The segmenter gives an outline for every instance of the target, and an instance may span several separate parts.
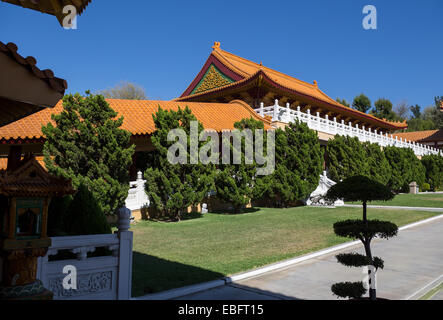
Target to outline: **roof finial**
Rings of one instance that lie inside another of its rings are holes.
[[[213,50],[221,49],[220,48],[220,42],[214,42],[214,45],[212,46]]]
[[[314,85],[318,87],[318,83],[315,79],[313,82]]]

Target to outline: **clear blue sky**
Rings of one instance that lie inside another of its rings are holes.
[[[93,0],[83,15],[78,19],[78,30],[63,30],[54,17],[0,2],[0,41],[17,43],[20,54],[36,56],[39,68],[50,68],[60,77],[68,80],[69,92],[95,91],[111,87],[121,81],[132,81],[144,87],[149,98],[167,100],[179,96],[199,71],[209,54],[214,41],[220,41],[223,49],[309,82],[317,80],[321,89],[334,99],[340,97],[350,101],[363,91],[373,102],[380,97],[386,97],[396,104],[404,100],[409,104],[418,104],[423,107],[433,104],[434,96],[443,95],[443,0],[404,1],[398,0],[274,1],[247,0],[199,1]],[[378,29],[369,31],[362,28],[363,7],[368,4],[375,5],[378,11]]]

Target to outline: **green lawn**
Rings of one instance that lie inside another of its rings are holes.
[[[443,283],[441,284],[435,288],[431,290],[423,296],[418,299],[420,300],[429,300],[436,294],[441,291],[443,291]]]
[[[372,205],[397,206],[422,207],[428,207],[443,208],[443,194],[429,193],[431,194],[416,194],[418,195],[410,194],[400,194],[395,197],[392,201],[385,202],[381,201],[375,201],[367,204]],[[346,204],[362,204],[360,203],[356,203],[350,202]]]
[[[143,221],[136,223],[131,229],[134,233],[133,282],[133,297],[211,280],[300,255],[344,242],[346,239],[335,237],[332,226],[335,221],[352,218],[361,218],[361,208],[331,208],[300,207],[287,209],[275,209],[261,208],[251,212],[237,215],[206,214],[202,217],[182,221],[178,223]],[[433,216],[438,213],[400,210],[369,209],[369,218],[387,220],[403,225]]]

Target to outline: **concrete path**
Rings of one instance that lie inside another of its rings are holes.
[[[396,210],[394,209],[403,210],[419,211],[438,212],[443,212],[443,208],[433,207],[417,207],[397,206],[389,206],[371,205],[366,206],[369,208],[383,209],[387,209]],[[362,208],[362,205],[355,205],[345,204],[344,207],[351,207]]]
[[[384,259],[385,263],[385,268],[377,273],[377,292],[380,297],[391,299],[417,299],[429,290],[429,286],[439,280],[443,275],[443,218],[428,223],[410,228],[399,232],[398,236],[389,240],[375,240],[372,244],[373,254]],[[365,275],[360,268],[349,268],[337,263],[335,256],[338,252],[322,256],[282,269],[213,289],[185,296],[179,299],[204,300],[242,300],[299,299],[337,299],[330,291],[331,285],[336,282],[349,281],[362,281]],[[340,252],[356,252],[365,253],[360,244]],[[443,297],[439,294],[432,298],[437,299]]]

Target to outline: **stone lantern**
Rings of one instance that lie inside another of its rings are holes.
[[[47,234],[48,207],[52,197],[74,193],[70,182],[50,175],[32,156],[26,156],[15,169],[7,172],[3,177],[0,177],[0,299],[52,299],[52,293],[45,289],[40,281],[36,279],[38,257],[44,256],[51,244],[51,240]]]
[[[414,181],[409,184],[410,190],[410,194],[418,194],[418,189],[419,191],[418,184]]]

